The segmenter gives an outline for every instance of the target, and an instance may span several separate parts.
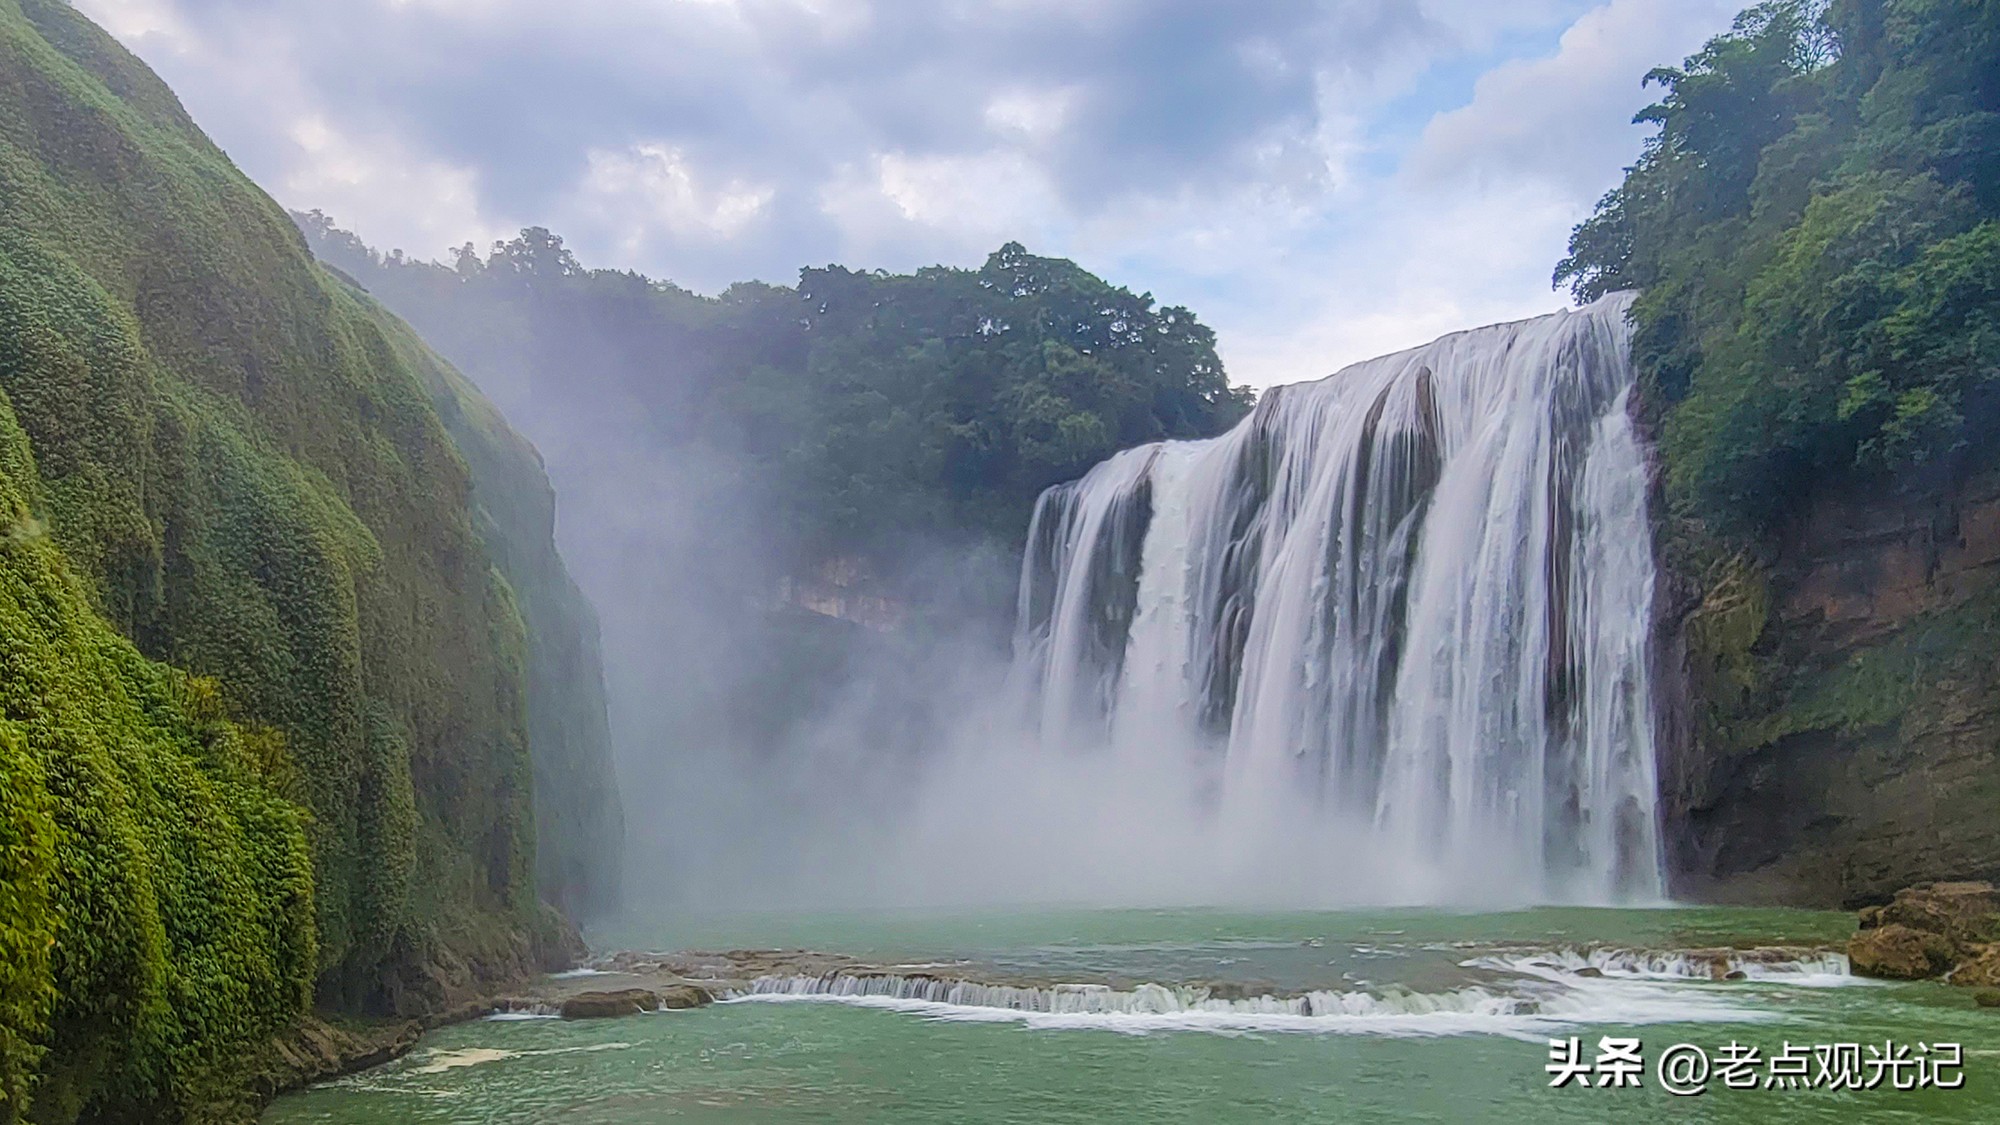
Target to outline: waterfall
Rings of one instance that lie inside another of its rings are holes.
[[[1355,869],[1395,858],[1430,873],[1411,896],[1446,901],[1464,887],[1503,887],[1534,901],[1628,901],[1661,895],[1648,643],[1653,580],[1643,451],[1627,409],[1633,380],[1625,293],[1574,311],[1454,334],[1413,350],[1354,365],[1322,381],[1273,388],[1233,431],[1209,441],[1163,443],[1122,452],[1039,499],[1021,572],[1016,664],[1042,744],[1109,756],[1125,771],[1180,773],[1224,838],[1311,824],[1342,826]]]

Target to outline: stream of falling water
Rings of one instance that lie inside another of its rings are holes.
[[[1133,781],[1179,776],[1222,842],[1339,839],[1356,873],[1395,862],[1409,900],[1453,902],[1474,888],[1543,901],[1646,901],[1661,895],[1648,637],[1654,579],[1643,452],[1630,417],[1629,295],[1617,294],[1575,311],[1452,334],[1423,347],[1358,364],[1317,382],[1274,388],[1234,430],[1210,441],[1165,443],[1122,452],[1038,501],[1021,576],[1016,658],[1043,744],[1108,756]]]

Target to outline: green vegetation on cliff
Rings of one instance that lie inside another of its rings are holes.
[[[285,797],[297,779],[276,732],[231,724],[213,683],[147,660],[103,621],[36,514],[42,485],[14,410],[0,396],[0,1120],[14,1120],[31,1104],[37,1121],[63,1121],[86,1111],[97,1120],[175,1119],[235,1099],[238,1057],[287,1025],[309,998],[316,964],[311,875],[302,810]]]
[[[1636,351],[1656,403],[1664,407],[1669,499],[1679,514],[1699,513],[1721,535],[1754,535],[1829,483],[1879,480],[1917,465],[1953,470],[1962,459],[1993,460],[1990,433],[2000,402],[2000,4],[1946,0],[1773,0],[1749,10],[1683,66],[1652,71],[1665,96],[1638,117],[1660,128],[1626,178],[1577,231],[1556,276],[1583,297],[1638,287]]]
[[[1682,66],[1648,74],[1664,95],[1638,118],[1659,127],[1637,162],[1576,233],[1555,276],[1582,297],[1637,287],[1635,350],[1664,469],[1663,545],[1685,643],[1689,743],[1662,756],[1672,862],[1696,890],[1742,878],[1748,895],[1822,902],[1874,897],[1920,879],[2000,874],[2000,773],[2000,668],[1990,645],[2000,547],[1994,524],[2000,402],[2000,2],[1940,0],[1775,0],[1750,9]]]
[[[408,1012],[432,1008],[480,981],[527,971],[554,924],[535,898],[529,745],[547,712],[587,717],[558,767],[603,779],[593,631],[548,542],[547,488],[530,449],[395,320],[314,264],[294,226],[190,122],[168,89],[109,37],[57,0],[0,0],[0,768],[0,1120],[26,1112],[35,1121],[197,1118],[230,1095],[244,1051],[290,1023],[314,994],[331,1007]],[[569,685],[541,673],[530,624],[569,627]],[[441,406],[467,446],[455,449]]]

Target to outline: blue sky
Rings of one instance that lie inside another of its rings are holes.
[[[1564,303],[1547,281],[1569,231],[1638,151],[1645,70],[1678,61],[1727,24],[1737,5],[1706,0],[1235,0],[343,0],[74,0],[161,73],[217,142],[284,205],[324,210],[374,244],[432,258],[467,240],[483,245],[533,223],[558,230],[590,265],[632,268],[706,292],[747,277],[788,283],[803,264],[906,270],[938,262],[972,266],[1009,238],[1193,310],[1217,329],[1232,378],[1261,386],[1303,379],[1455,329],[1548,311]]]

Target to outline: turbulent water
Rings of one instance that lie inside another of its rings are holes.
[[[603,1021],[485,1020],[434,1032],[409,1058],[278,1101],[268,1125],[493,1125],[553,1121],[614,1125],[660,1122],[1187,1122],[1646,1122],[1667,1119],[1785,1125],[1885,1120],[2000,1120],[2000,1022],[1948,984],[1857,982],[1836,953],[1715,951],[1722,943],[1816,945],[1851,933],[1851,915],[1733,909],[1601,909],[1564,907],[1475,915],[1420,910],[1271,914],[1200,911],[1113,911],[917,916],[855,915],[690,920],[593,936],[606,947],[806,947],[847,951],[893,971],[759,979],[711,1007]],[[1679,1042],[1719,1054],[1733,1041],[1770,1057],[1788,1045],[1893,1043],[1955,1043],[1964,1061],[1962,1089],[1732,1088],[1716,1078],[1700,1096],[1669,1097],[1651,1064]],[[1594,1057],[1600,1036],[1638,1037],[1649,1065],[1638,1088],[1549,1088],[1549,1039],[1575,1035]]]
[[[1274,388],[1233,431],[1212,441],[1158,444],[1122,452],[1037,503],[1020,583],[1017,661],[1044,743],[1105,753],[1135,786],[1175,777],[1219,826],[1222,844],[1269,853],[1272,842],[1341,850],[1359,894],[1409,901],[1457,901],[1502,890],[1526,901],[1656,900],[1661,891],[1647,642],[1653,583],[1644,455],[1627,408],[1633,380],[1625,294],[1573,311],[1455,334],[1414,350],[1361,363],[1319,382]]]

